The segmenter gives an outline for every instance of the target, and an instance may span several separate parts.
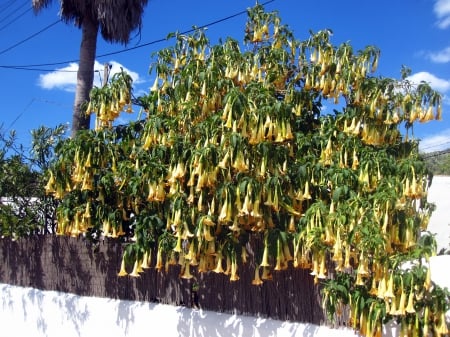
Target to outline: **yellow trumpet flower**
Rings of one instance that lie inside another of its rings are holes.
[[[228,228],[232,231],[236,231],[239,232],[240,230],[239,224],[239,220],[238,217],[235,217],[233,221],[233,225],[230,227]]]
[[[159,271],[160,270],[161,270],[163,266],[162,250],[160,247],[157,252],[157,257],[156,262],[155,269]]]
[[[193,249],[190,249],[188,254],[186,255],[185,259],[189,260],[189,264],[192,266],[198,266],[199,264],[198,260],[197,259],[197,255],[194,251]],[[193,247],[193,245],[190,246]]]
[[[391,302],[389,314],[394,316],[398,315],[396,302],[396,298],[395,295],[392,299],[391,297]]]
[[[449,332],[446,321],[446,317],[445,312],[441,312],[440,315],[439,319],[439,323],[436,327],[436,331],[439,337],[440,336],[448,336]]]
[[[186,221],[183,221],[183,227],[182,238],[183,240],[187,240],[189,238],[193,237],[194,235],[189,229],[188,225]]]
[[[440,103],[439,103],[437,107],[436,112],[435,118],[437,121],[441,121],[442,119],[442,107]]]
[[[56,181],[52,171],[50,171],[50,176],[48,181],[45,187],[45,190],[47,194],[50,194],[55,192],[55,183]]]
[[[395,298],[395,296],[393,292],[393,274],[391,273],[389,277],[389,279],[387,283],[387,288],[384,294],[382,295],[386,298]]]
[[[121,267],[120,270],[118,274],[118,276],[124,276],[128,275],[128,274],[125,267],[125,260],[123,256],[121,263]]]
[[[144,253],[141,266],[142,269],[149,269],[150,267],[150,255],[148,250],[147,249]]]
[[[218,273],[224,273],[224,270],[222,264],[222,258],[223,260],[222,254],[218,253],[216,257],[216,267],[213,271],[213,272]]]
[[[230,155],[229,151],[227,151],[224,156],[222,160],[219,162],[218,167],[225,169],[228,167],[228,163],[229,161]]]
[[[255,266],[255,270],[254,279],[252,281],[252,285],[260,286],[263,282],[260,277],[259,268],[261,267],[258,265]]]
[[[317,276],[319,273],[319,263],[318,259],[317,254],[313,254],[312,261],[312,270],[310,274],[310,275],[315,276]]]
[[[231,271],[231,267],[232,263],[230,256],[227,255],[226,258],[226,268],[224,272],[225,275],[229,275]]]
[[[355,280],[355,285],[362,286],[366,285],[365,284],[361,274],[357,274],[356,281]]]
[[[94,188],[93,185],[92,176],[88,172],[84,172],[86,173],[84,174],[81,189],[82,191],[86,190],[90,190],[91,192]]]
[[[84,164],[84,167],[87,168],[91,167],[92,163],[91,164],[92,159],[91,161],[92,156],[91,151],[89,151]]]
[[[342,261],[343,260],[342,251],[342,242],[340,236],[340,231],[338,230],[337,232],[336,239],[333,246],[333,253],[332,260],[336,262]]]
[[[90,205],[91,204],[89,200],[87,203],[86,201],[85,211],[83,215],[84,218],[89,218],[91,217],[90,208],[91,208]]]
[[[137,260],[137,272],[139,273],[143,273],[144,271],[144,269],[142,267],[142,260]]]
[[[289,219],[288,228],[287,227],[288,232],[293,233],[297,232],[296,231],[296,224],[294,215],[291,215]]]
[[[377,281],[375,277],[373,277],[371,283],[371,289],[369,290],[369,294],[374,295],[372,296],[376,296],[378,292],[377,283]]]
[[[184,266],[184,270],[182,275],[181,278],[186,279],[190,279],[194,276],[190,273],[190,265],[188,260],[187,262],[185,262]]]
[[[303,199],[307,199],[308,200],[312,199],[312,197],[309,190],[309,181],[306,181],[303,195]]]
[[[232,259],[231,264],[231,272],[230,281],[238,281],[240,278],[237,273],[237,269],[238,269],[237,263],[235,259]]]
[[[284,257],[283,252],[281,248],[281,245],[280,240],[277,240],[277,249],[276,264],[274,270],[283,270],[284,268]]]
[[[264,205],[269,206],[273,206],[272,193],[271,189],[270,191],[269,189],[266,194],[267,194],[266,197],[266,202],[265,200]]]
[[[239,215],[248,215],[251,213],[252,209],[252,204],[250,198],[249,193],[247,193],[244,199],[244,202],[241,209],[239,213]]]
[[[260,265],[262,267],[268,267],[270,266],[268,256],[269,254],[268,243],[266,238],[264,244],[264,249],[263,254],[262,261]]]
[[[367,257],[363,255],[363,252],[361,252],[360,255],[360,259],[359,264],[357,269],[357,273],[363,276],[364,275],[368,275],[369,273],[367,266],[368,264]]]
[[[322,253],[320,259],[319,272],[317,276],[320,279],[325,279],[326,277],[327,270],[326,267],[326,258],[325,253]]]
[[[252,206],[252,210],[251,210],[250,214],[252,217],[257,219],[262,217],[262,214],[260,212],[260,199],[261,198],[257,197]]]
[[[427,108],[427,109],[422,111],[425,112],[421,114],[419,118],[419,120],[421,123],[425,123],[434,119],[433,108],[434,107],[430,104]]]
[[[351,269],[352,267],[350,262],[351,254],[351,249],[350,245],[347,244],[345,247],[344,267],[346,269]]]
[[[211,234],[210,231],[209,226],[203,226],[203,237],[206,241],[210,242],[214,240],[214,238]]]
[[[178,253],[182,252],[182,237],[181,232],[180,234],[178,230],[176,234],[177,238],[177,243],[175,247],[174,246],[173,250]]]
[[[412,288],[409,294],[407,305],[405,309],[406,312],[409,313],[414,313],[416,312],[414,306],[414,293]]]
[[[401,316],[405,315],[406,296],[406,294],[402,288],[402,290],[400,296],[398,308],[397,307],[396,313],[397,315],[401,315]]]
[[[131,273],[129,275],[133,277],[140,277],[138,270],[139,266],[139,264],[138,260],[135,260],[133,269]]]
[[[377,297],[380,299],[384,299],[385,297],[384,295],[386,291],[386,278],[381,278],[378,284],[377,293]]]
[[[355,170],[359,167],[359,160],[355,149],[353,152],[353,154],[352,169]]]
[[[359,331],[362,336],[366,336],[367,330],[367,316],[365,311],[363,310],[362,310],[359,316]]]
[[[244,172],[248,171],[248,166],[245,161],[242,151],[238,151],[238,152],[236,155],[235,161],[232,163],[232,167],[238,171],[239,172]]]

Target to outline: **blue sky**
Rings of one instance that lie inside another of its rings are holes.
[[[337,45],[348,40],[356,50],[375,44],[382,51],[377,76],[399,78],[402,64],[412,69],[412,81],[426,80],[444,96],[443,119],[415,126],[415,136],[421,139],[421,149],[426,152],[450,148],[450,0],[380,0],[376,1],[324,0],[318,2],[294,0],[275,0],[265,5],[267,11],[278,10],[283,23],[290,27],[297,39],[306,39],[309,35],[309,30],[316,31],[328,28],[333,31],[332,42]],[[71,118],[81,31],[72,25],[58,22],[59,1],[54,1],[53,5],[36,16],[31,9],[31,0],[0,0],[0,88],[2,103],[0,122],[3,131],[16,130],[20,142],[28,148],[30,144],[30,131],[42,125],[51,127],[64,123],[71,123]],[[97,52],[98,70],[96,80],[98,85],[104,62],[112,63],[113,70],[121,67],[130,72],[135,81],[133,90],[136,94],[148,91],[152,84],[153,74],[149,74],[152,53],[172,44],[173,40],[152,43],[166,37],[168,33],[176,31],[185,32],[194,26],[202,26],[242,12],[255,4],[255,0],[199,0],[183,1],[150,0],[145,11],[141,35],[134,35],[127,46],[106,43],[99,36]],[[242,14],[207,27],[207,34],[213,44],[229,36],[242,41],[246,15]]]

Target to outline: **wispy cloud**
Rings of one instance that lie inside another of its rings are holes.
[[[430,152],[446,150],[446,149],[450,148],[450,129],[445,129],[447,130],[444,130],[439,133],[429,136],[424,137],[420,142],[419,144],[419,148],[421,152],[426,152],[424,153]]]
[[[40,75],[38,81],[39,86],[45,89],[51,90],[55,89],[74,92],[76,88],[77,73],[78,67],[78,63],[70,63],[67,67],[61,68],[49,73]],[[122,69],[132,77],[134,84],[141,83],[141,80],[138,73],[130,70],[121,64],[115,61],[110,61],[109,63],[111,67],[110,72],[110,76],[112,76],[116,73],[119,73]],[[94,86],[100,87],[102,81],[104,65],[96,61],[94,67],[96,72],[94,76]]]
[[[429,52],[426,54],[427,56],[432,62],[437,63],[446,63],[450,62],[450,47],[448,47],[436,52]]]
[[[437,26],[441,29],[445,29],[450,26],[450,0],[436,0],[433,9],[434,12],[437,17]]]
[[[450,90],[450,80],[442,79],[428,72],[422,71],[424,72],[419,72],[412,75],[408,77],[409,81],[414,84],[418,84],[422,82],[422,81],[427,83],[435,90],[439,92],[444,93]]]

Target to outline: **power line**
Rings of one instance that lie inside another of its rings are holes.
[[[11,130],[12,127],[17,121],[29,108],[33,103],[35,100],[33,97],[28,104],[25,107],[16,117],[11,123],[7,131]]]
[[[0,65],[0,68],[3,68],[19,70],[44,71],[57,71],[54,69],[52,70],[40,69],[37,67],[54,66],[61,65],[71,63],[77,63],[80,59],[73,59],[59,62],[45,63],[40,64],[20,65]],[[97,58],[102,58],[108,56],[120,54],[151,45],[163,42],[169,40],[166,38],[160,38],[143,44],[139,44],[133,47],[125,48],[124,49],[95,56]],[[195,28],[190,29],[180,33],[181,34],[188,34],[200,29],[206,28],[231,19],[247,13],[247,9],[239,12],[217,20],[202,25]],[[265,5],[275,1],[276,0],[270,0],[260,5]]]
[[[0,6],[0,11],[3,11],[10,7],[13,3],[14,5],[14,2],[18,1],[16,0],[11,0],[7,2],[6,2]]]
[[[39,31],[26,38],[15,44],[1,51],[0,50],[0,55],[1,55],[14,48],[24,43],[29,40],[45,31],[60,22],[61,22],[61,19],[60,19],[45,27]]]
[[[446,142],[434,144],[424,147],[423,149],[429,149],[435,147],[439,147],[446,144],[450,144],[450,141],[446,141]]]
[[[28,0],[26,0],[20,5],[11,11],[6,13],[5,13],[7,9],[13,5],[17,0],[14,0],[4,5],[6,6],[2,9],[1,10],[1,14],[5,16],[4,17],[0,19],[0,22],[2,22],[7,18],[8,18],[13,14],[17,12],[18,10],[22,8],[28,4],[30,4]]]
[[[31,106],[36,102],[40,102],[59,106],[66,108],[70,108],[70,106],[63,104],[59,102],[49,100],[40,98],[33,97],[28,103],[21,112],[17,114],[16,118],[12,121],[6,131],[8,131],[12,129],[12,128],[15,124],[23,115],[26,111],[28,111]]]
[[[14,18],[6,24],[4,26],[0,27],[0,31],[1,31],[10,25],[15,22],[21,17],[28,13],[28,12],[32,10],[32,8],[29,8]]]
[[[32,10],[31,6],[30,8],[28,8],[18,15],[13,18],[5,24],[4,25],[0,27],[0,31],[1,31],[15,22],[30,11]],[[0,22],[2,22],[11,16],[9,15],[4,17]]]

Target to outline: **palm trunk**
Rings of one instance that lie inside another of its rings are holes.
[[[93,84],[97,37],[99,28],[98,21],[93,21],[87,16],[83,18],[82,27],[82,35],[80,49],[80,53],[79,68],[77,74],[77,82],[74,106],[73,110],[72,127],[71,134],[73,138],[79,130],[88,129],[90,128],[90,116],[85,115],[84,110],[81,108],[83,103],[89,101],[89,94]]]

